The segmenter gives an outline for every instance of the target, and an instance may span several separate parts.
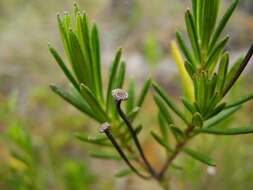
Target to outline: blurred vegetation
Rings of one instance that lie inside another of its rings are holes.
[[[108,161],[89,159],[89,152],[95,149],[80,142],[74,138],[74,133],[84,131],[96,135],[98,126],[80,114],[53,94],[48,87],[49,81],[57,81],[65,85],[63,77],[47,51],[47,40],[60,47],[56,25],[56,12],[62,12],[71,8],[73,2],[69,0],[0,0],[0,7],[0,149],[0,189],[10,190],[47,189],[97,189],[102,190],[131,189],[160,189],[154,184],[146,184],[133,176],[126,179],[114,179],[113,175],[119,166]],[[102,47],[106,52],[103,56],[105,61],[104,65],[105,69],[112,54],[111,50],[120,45],[126,49],[126,59],[129,66],[126,76],[131,77],[133,72],[138,85],[150,69],[148,64],[156,64],[154,74],[173,96],[177,96],[181,89],[176,88],[180,77],[175,74],[175,65],[170,59],[168,43],[173,39],[175,29],[183,27],[183,11],[190,1],[184,0],[160,0],[148,2],[144,0],[107,1],[97,0],[81,0],[77,1],[98,24],[103,32],[102,37]],[[210,152],[217,161],[217,166],[215,170],[199,164],[189,158],[182,155],[177,164],[181,166],[183,170],[172,169],[172,179],[174,189],[201,190],[213,189],[222,190],[226,189],[237,190],[253,188],[253,172],[252,168],[253,150],[253,139],[250,135],[231,139],[227,137],[219,137],[215,140],[211,137],[199,138],[194,145],[205,152]],[[253,40],[253,31],[252,0],[240,0],[240,6],[227,30],[233,40],[228,47],[237,57]],[[249,103],[233,120],[227,121],[226,125],[253,123],[253,103]],[[247,74],[234,91],[234,98],[239,97],[253,88],[252,81],[252,67],[248,68]],[[150,96],[145,104],[145,108],[139,118],[145,124],[150,123],[148,131],[155,128],[155,118],[148,117],[153,110],[154,104]],[[154,141],[147,141],[144,134],[145,144],[145,151],[152,155],[152,162],[158,165],[163,158],[162,152],[158,149]],[[117,6],[117,11],[111,10]],[[228,0],[224,0],[224,7]]]

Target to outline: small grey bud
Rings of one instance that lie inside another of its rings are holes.
[[[112,91],[112,95],[116,101],[124,101],[128,99],[128,94],[125,90],[121,89],[115,89],[113,90]]]
[[[104,133],[106,130],[110,129],[110,124],[106,122],[102,124],[100,129],[99,130],[100,133]]]

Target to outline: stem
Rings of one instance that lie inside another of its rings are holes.
[[[152,167],[146,158],[146,156],[145,156],[139,141],[137,136],[131,123],[127,117],[126,115],[121,108],[121,100],[117,101],[116,102],[116,107],[119,114],[126,124],[131,135],[137,148],[144,163],[146,167],[150,173],[154,178],[159,179],[157,178],[157,174],[156,172]]]
[[[104,132],[115,148],[118,152],[125,162],[133,172],[134,172],[140,177],[143,179],[150,179],[151,176],[146,176],[140,173],[131,163],[128,159],[126,155],[124,153],[115,139],[110,131],[109,127],[106,128],[101,130],[101,132]]]
[[[161,170],[158,175],[158,178],[161,179],[168,168],[172,163],[174,160],[178,155],[184,147],[189,141],[192,137],[191,135],[190,135],[194,128],[194,126],[190,125],[189,125],[185,132],[186,137],[183,142],[177,143],[176,147],[174,151],[171,155],[167,160]]]

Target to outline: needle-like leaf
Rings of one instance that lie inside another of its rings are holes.
[[[94,72],[95,83],[97,95],[102,102],[104,101],[103,92],[102,81],[101,70],[100,45],[98,30],[96,25],[94,24],[92,28],[91,35],[92,52],[93,58]]]
[[[220,54],[221,54],[225,46],[229,39],[228,35],[227,37],[225,37],[222,41],[217,44],[217,45],[210,54],[207,61],[205,65],[205,68],[209,68],[211,67],[212,69],[215,68],[217,62]]]
[[[183,152],[195,159],[201,162],[210,166],[216,166],[215,162],[208,156],[194,150],[187,148],[183,148]]]
[[[107,139],[106,137],[94,138],[89,137],[89,136],[82,133],[83,134],[79,133],[77,133],[76,132],[75,137],[81,141],[91,144],[93,144],[103,146],[111,147],[111,144],[106,142],[105,140]]]
[[[177,42],[187,61],[188,61],[192,64],[196,64],[194,61],[193,57],[190,51],[189,50],[189,49],[184,41],[182,34],[178,31],[177,30],[176,35]]]
[[[168,97],[164,91],[164,90],[161,89],[161,87],[159,87],[159,85],[155,83],[151,84],[153,85],[154,89],[170,108],[174,111],[177,116],[179,116],[188,126],[188,121],[185,115],[180,111],[172,100]]]
[[[121,157],[112,153],[105,152],[99,151],[101,152],[94,152],[90,153],[90,155],[91,157],[99,159],[112,160],[120,161],[121,159]]]
[[[118,171],[115,175],[115,177],[120,178],[125,177],[132,174],[134,172],[130,169],[125,169]]]
[[[246,96],[242,97],[239,99],[235,101],[234,101],[226,106],[226,109],[231,108],[236,106],[241,105],[253,99],[253,93],[250,94]]]
[[[238,135],[249,134],[253,133],[253,127],[241,127],[239,128],[225,128],[227,129],[221,128],[210,128],[198,129],[197,132],[210,134],[217,135]]]
[[[209,128],[214,127],[214,126],[230,116],[231,115],[237,111],[242,107],[240,106],[236,106],[225,110],[221,112],[217,115],[211,118],[204,123],[204,128]]]
[[[156,95],[154,97],[155,102],[158,107],[161,114],[162,114],[168,125],[172,124],[173,122],[172,118],[167,108],[167,106],[163,99],[160,96]]]
[[[187,10],[185,16],[185,20],[187,28],[189,38],[191,42],[192,47],[195,57],[199,62],[200,64],[201,58],[200,48],[199,46],[197,30],[194,22],[193,17],[190,11],[191,10]]]
[[[139,96],[136,104],[138,105],[136,106],[140,106],[138,107],[142,106],[143,103],[147,95],[149,89],[152,83],[151,79],[147,79],[143,86]]]
[[[119,49],[118,50],[113,61],[112,67],[111,70],[109,77],[109,79],[107,91],[106,108],[107,112],[108,110],[112,110],[115,106],[113,98],[111,95],[111,93],[114,88],[115,81],[117,74],[116,74],[118,69],[118,65],[119,67],[122,51],[123,50]]]
[[[218,40],[221,34],[227,23],[234,11],[237,6],[238,2],[238,0],[233,0],[232,4],[230,6],[222,18],[217,27],[214,34],[213,34],[210,45],[209,46],[209,50],[213,48]]]
[[[116,83],[115,88],[123,88],[125,78],[126,70],[126,64],[123,60],[120,64],[117,78],[117,85]]]
[[[77,82],[69,70],[64,62],[61,58],[60,56],[54,48],[49,45],[48,44],[49,48],[49,49],[51,53],[55,59],[57,63],[64,73],[69,80],[77,90],[79,90],[79,86]]]
[[[135,82],[132,78],[132,80],[130,80],[128,88],[128,100],[126,106],[126,112],[128,113],[132,111],[135,105]]]
[[[59,87],[54,85],[50,85],[51,89],[62,98],[66,101],[71,104],[79,110],[86,114],[92,118],[98,121],[99,122],[103,122],[103,120],[95,114],[94,113],[86,102],[82,101],[82,102],[77,98],[68,92]]]
[[[95,113],[96,114],[100,117],[103,122],[110,121],[110,120],[106,113],[103,109],[94,95],[91,91],[86,85],[82,84],[81,84],[80,88],[81,90],[81,94],[87,102],[91,108]]]
[[[168,151],[171,152],[172,150],[165,141],[154,132],[151,132],[151,134],[155,141],[162,146]]]

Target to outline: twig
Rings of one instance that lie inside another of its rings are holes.
[[[122,158],[132,171],[136,173],[137,175],[143,179],[149,179],[152,177],[150,176],[146,176],[140,173],[131,163],[128,159],[126,155],[124,153],[115,139],[110,131],[110,125],[108,123],[104,123],[101,128],[100,131],[101,133],[105,133],[110,141],[111,141],[112,144],[118,152]]]
[[[193,131],[194,127],[195,126],[189,125],[185,132],[185,136],[186,136],[184,140],[184,141],[181,142],[177,144],[175,149],[173,153],[169,156],[161,170],[158,174],[158,178],[161,179],[169,166],[171,165],[174,160],[178,155],[181,151],[183,147],[187,144],[190,139],[192,138],[191,133]]]
[[[155,179],[159,179],[157,178],[157,174],[156,172],[150,164],[146,158],[146,157],[143,151],[137,136],[131,123],[126,115],[121,108],[121,102],[125,100],[127,100],[128,96],[127,92],[121,89],[116,89],[114,90],[113,90],[112,94],[116,102],[116,105],[117,111],[120,116],[123,120],[127,126],[129,131],[139,152],[142,159],[147,169],[150,173]]]

